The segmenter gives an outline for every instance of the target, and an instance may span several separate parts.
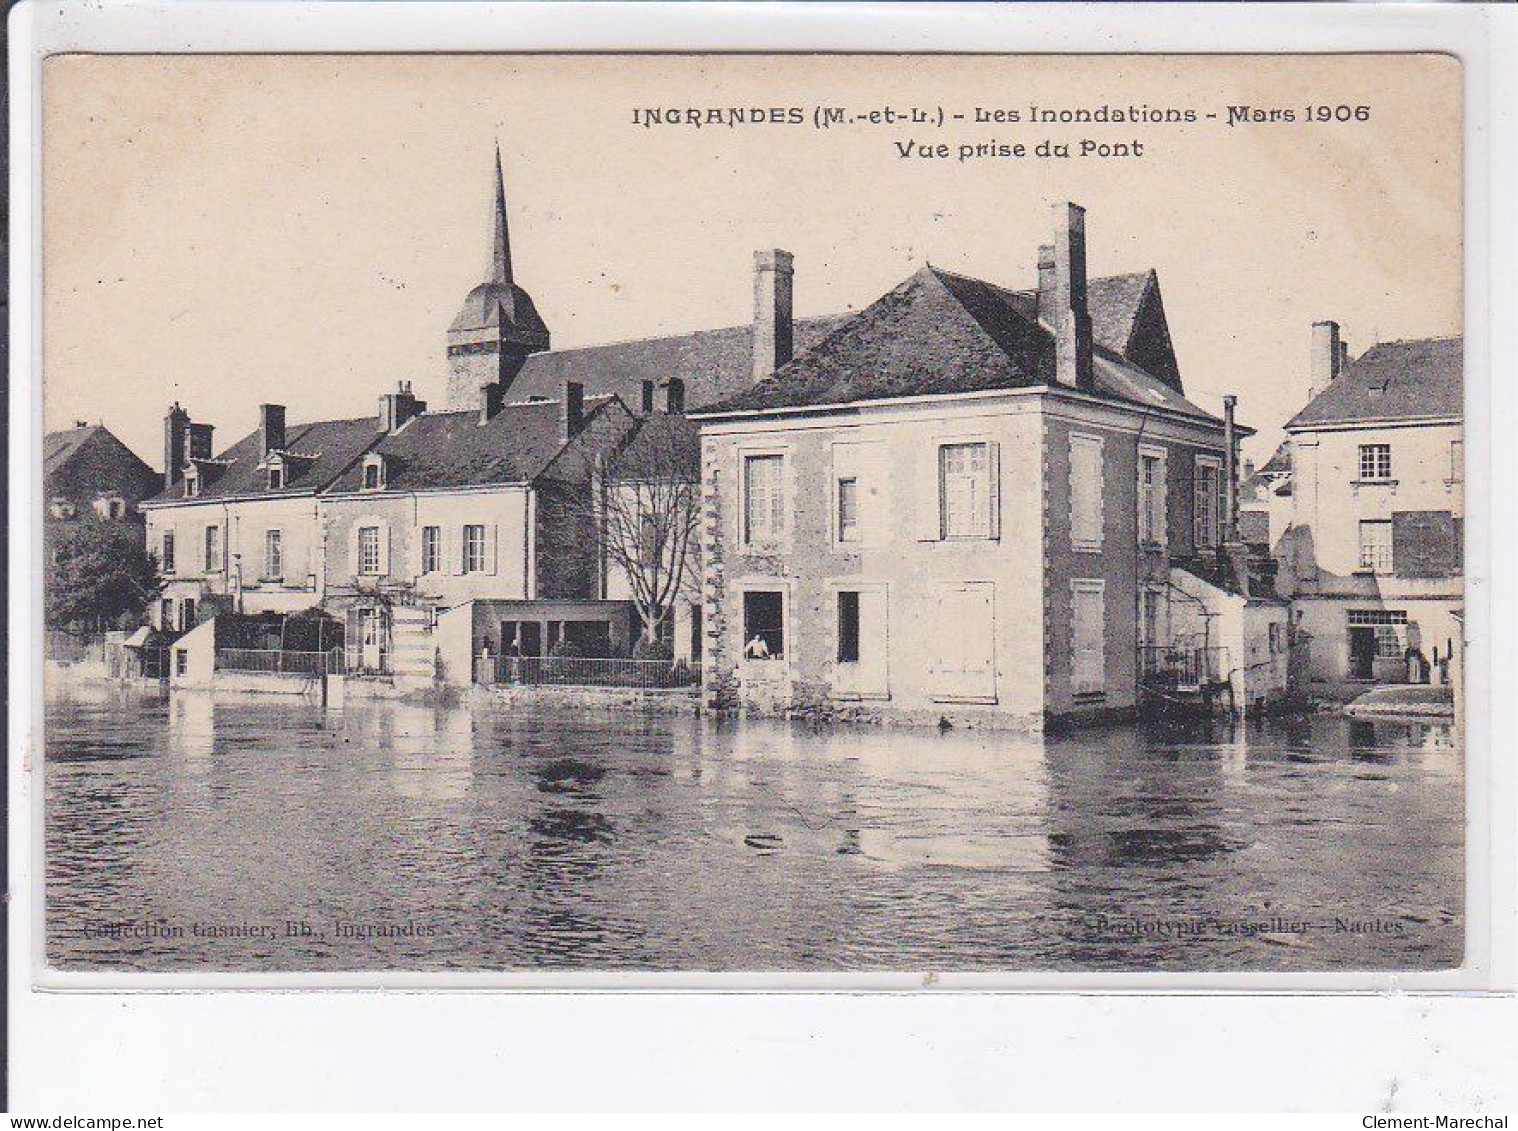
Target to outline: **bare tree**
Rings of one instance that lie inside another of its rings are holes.
[[[557,475],[561,488],[553,492],[555,516],[564,519],[558,537],[590,536],[606,574],[618,574],[625,580],[647,643],[659,641],[669,613],[683,588],[699,585],[698,539],[700,506],[699,443],[696,428],[679,415],[657,414],[644,418],[618,443],[580,452],[579,463],[584,475]]]

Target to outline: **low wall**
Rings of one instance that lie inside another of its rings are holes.
[[[307,674],[251,672],[217,670],[208,682],[211,690],[220,692],[278,694],[307,696],[320,699],[322,695],[322,677]],[[176,681],[174,686],[191,686]],[[205,686],[198,683],[193,686]]]
[[[460,701],[468,706],[491,707],[536,705],[583,709],[629,710],[681,714],[700,713],[700,688],[658,689],[604,688],[531,685],[475,685],[460,693]]]

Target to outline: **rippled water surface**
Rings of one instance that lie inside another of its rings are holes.
[[[1330,718],[1183,732],[1114,728],[1049,739],[900,730],[813,731],[802,727],[604,713],[482,712],[381,703],[331,713],[301,700],[55,686],[47,700],[47,937],[51,964],[67,968],[278,970],[440,969],[855,970],[1392,969],[1459,965],[1463,931],[1462,762],[1447,725]]]

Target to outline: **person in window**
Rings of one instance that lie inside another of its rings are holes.
[[[762,634],[756,633],[744,648],[744,657],[750,659],[771,659],[771,653],[767,643]]]

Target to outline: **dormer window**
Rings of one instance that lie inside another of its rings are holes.
[[[274,463],[267,468],[268,482],[268,490],[281,490],[285,484],[285,470],[282,463]]]
[[[49,511],[53,518],[66,520],[75,518],[77,512],[74,504],[66,499],[56,498],[50,502]]]
[[[372,453],[365,458],[363,469],[363,490],[383,490],[386,484],[384,457],[376,453]]]
[[[184,497],[189,498],[197,497],[200,493],[200,480],[198,472],[192,465],[186,472],[184,482]]]

